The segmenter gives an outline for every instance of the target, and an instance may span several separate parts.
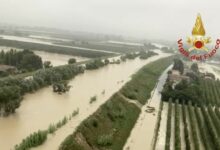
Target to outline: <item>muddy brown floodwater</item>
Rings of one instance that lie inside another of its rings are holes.
[[[79,125],[81,121],[96,111],[98,107],[106,101],[110,96],[121,88],[130,78],[130,76],[143,66],[148,63],[154,61],[163,57],[166,57],[170,54],[165,54],[159,51],[159,55],[150,58],[146,60],[141,60],[138,58],[134,60],[129,60],[118,65],[109,65],[100,69],[92,71],[85,71],[85,73],[77,76],[74,79],[70,80],[70,84],[72,87],[68,93],[60,95],[53,93],[52,88],[48,87],[41,89],[34,93],[25,95],[20,107],[17,109],[16,113],[5,118],[1,117],[0,120],[0,150],[6,150],[13,149],[14,145],[20,143],[22,140],[24,138],[30,134],[40,129],[42,130],[46,129],[52,123],[56,123],[66,115],[68,115],[78,108],[79,108],[79,114],[63,127],[59,130],[53,135],[49,137],[45,144],[39,147],[38,149],[53,150],[57,149],[60,144],[64,139],[68,135],[73,132],[75,128]],[[97,101],[91,104],[89,103],[90,99],[93,95],[97,95]],[[101,94],[103,90],[105,90],[105,94]]]

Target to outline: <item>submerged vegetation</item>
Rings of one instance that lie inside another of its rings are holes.
[[[24,139],[20,145],[16,145],[15,148],[15,150],[27,150],[33,147],[34,147],[38,146],[42,144],[46,141],[47,137],[47,131],[43,131],[39,130],[40,131],[35,132],[27,137],[28,138]]]
[[[106,65],[108,64],[106,64],[100,59],[96,59],[86,64],[86,69],[91,70],[97,69]]]
[[[90,98],[90,104],[96,101],[97,100],[97,96],[94,96]]]
[[[53,83],[53,87],[52,85],[53,89],[53,91],[60,94],[64,93],[69,91],[71,87],[70,84],[69,86],[67,81],[63,81],[61,82]]]
[[[121,56],[121,60],[124,61],[126,61],[128,59],[134,59],[138,57],[141,59],[147,59],[152,56],[157,55],[158,55],[158,54],[152,51],[142,51],[144,50],[137,52],[129,53],[125,55]]]
[[[140,108],[126,100],[118,94],[116,93],[105,103],[92,115],[82,122],[74,133],[70,135],[64,140],[59,149],[62,150],[67,150],[72,149],[76,150],[89,149],[101,149],[99,150],[110,149],[118,150],[122,149],[131,131],[141,111]],[[134,100],[138,101],[144,104],[150,96],[150,93],[153,89],[156,83],[158,78],[161,74],[165,68],[166,68],[170,65],[172,61],[172,57],[167,57],[151,63],[145,66],[132,76],[132,80],[122,87],[120,91],[123,95],[129,98],[129,93],[133,93],[134,97],[133,96]]]
[[[31,134],[27,137],[24,139],[23,139],[21,143],[15,146],[15,150],[29,150],[31,148],[36,147],[44,143],[47,139],[48,134],[53,134],[57,130],[63,126],[74,117],[79,113],[79,109],[75,110],[74,110],[72,114],[68,117],[66,116],[61,120],[55,124],[51,124],[48,128],[47,130],[43,130],[43,131],[40,130]]]

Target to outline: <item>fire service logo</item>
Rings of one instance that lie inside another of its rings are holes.
[[[214,48],[210,49],[206,45],[211,43],[211,38],[205,36],[205,31],[200,14],[198,14],[196,20],[195,26],[193,28],[192,32],[192,36],[187,38],[187,43],[189,47],[186,51],[183,46],[183,40],[181,39],[178,40],[178,48],[180,53],[191,60],[204,60],[214,56],[219,48],[220,43],[220,39],[217,39],[215,43]]]

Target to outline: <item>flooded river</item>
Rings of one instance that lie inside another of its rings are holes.
[[[79,115],[73,118],[70,122],[55,133],[55,135],[49,137],[49,138],[44,145],[37,149],[53,150],[57,149],[60,144],[64,139],[68,135],[78,126],[81,121],[97,110],[97,108],[107,100],[110,96],[121,88],[130,78],[130,76],[143,66],[148,63],[156,60],[160,58],[168,56],[170,54],[165,54],[158,51],[161,55],[154,56],[146,60],[141,60],[138,58],[134,60],[129,60],[118,65],[114,64],[92,71],[87,71],[83,74],[80,74],[70,81],[70,85],[72,85],[72,87],[68,93],[61,95],[52,92],[52,88],[48,87],[41,89],[34,93],[25,95],[20,107],[17,109],[16,113],[6,118],[0,118],[0,150],[7,150],[12,149],[14,145],[20,143],[23,138],[36,131],[40,129],[42,130],[47,128],[51,123],[56,123],[66,115],[68,115],[78,108],[79,108]],[[97,101],[91,104],[90,103],[90,97],[95,96],[93,95],[97,95]],[[105,90],[105,94],[101,94],[103,90]]]

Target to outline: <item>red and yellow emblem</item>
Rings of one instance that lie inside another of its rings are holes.
[[[190,47],[190,48],[185,49],[184,46],[183,40],[182,38],[177,41],[178,47],[179,52],[183,55],[191,60],[203,60],[209,58],[210,58],[216,54],[220,46],[220,38],[217,39],[213,48],[210,51],[205,45],[211,43],[211,38],[205,36],[205,31],[201,17],[200,13],[199,15],[198,13],[195,24],[192,31],[192,36],[187,38],[187,42]]]
[[[202,15],[198,14],[196,20],[196,22],[193,28],[192,33],[192,37],[188,37],[187,39],[187,43],[191,46],[188,51],[197,50],[201,50],[208,51],[208,49],[204,46],[207,44],[211,42],[211,38],[209,37],[205,37],[205,31],[201,17],[201,16]]]

